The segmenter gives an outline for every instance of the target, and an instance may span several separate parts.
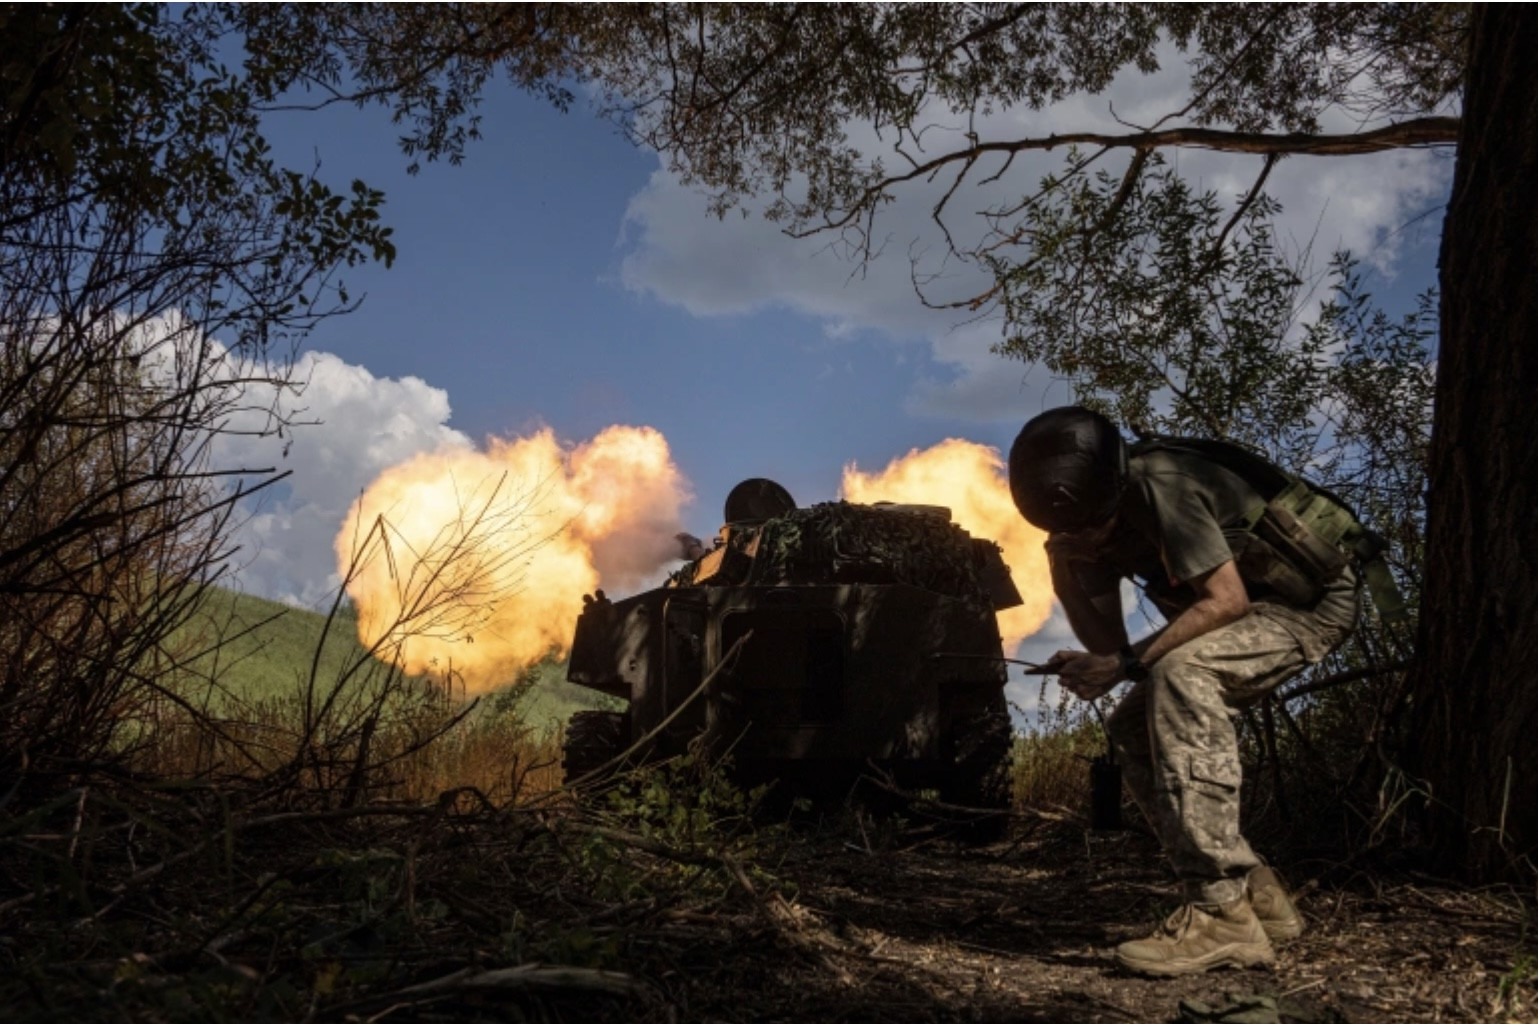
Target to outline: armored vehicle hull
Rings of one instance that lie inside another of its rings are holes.
[[[568,678],[629,702],[626,712],[582,714],[568,731],[567,779],[578,780],[644,738],[636,754],[670,757],[698,744],[717,754],[726,753],[745,782],[777,781],[800,795],[841,796],[862,773],[876,768],[905,787],[937,790],[942,802],[1000,808],[1008,799],[1007,764],[1012,736],[1003,690],[1005,679],[995,606],[1019,601],[993,543],[974,540],[950,522],[946,510],[837,504],[792,512],[760,524],[728,524],[718,546],[663,587],[614,602],[600,595],[588,602],[576,627]]]

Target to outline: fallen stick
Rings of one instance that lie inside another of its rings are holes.
[[[435,997],[457,993],[494,991],[505,992],[597,992],[610,995],[645,997],[650,993],[644,984],[626,973],[579,967],[530,963],[514,967],[493,969],[465,968],[435,979],[405,988],[381,997],[389,999]]]

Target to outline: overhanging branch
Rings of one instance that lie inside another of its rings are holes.
[[[797,235],[846,226],[894,185],[925,178],[953,163],[965,164],[957,179],[964,177],[983,155],[998,153],[1010,158],[1022,152],[1050,150],[1063,146],[1085,145],[1107,148],[1132,148],[1141,151],[1170,147],[1282,156],[1293,155],[1330,156],[1359,155],[1393,149],[1457,144],[1462,120],[1455,117],[1428,117],[1399,122],[1365,132],[1342,134],[1317,134],[1297,132],[1276,134],[1190,127],[1122,134],[1079,132],[991,142],[978,142],[912,166],[904,173],[887,176],[868,188],[844,215]]]
[[[1285,155],[1355,155],[1406,147],[1456,144],[1462,120],[1455,117],[1431,117],[1399,122],[1366,132],[1342,134],[1285,133],[1281,134],[1241,132],[1189,127],[1117,135],[1093,132],[1068,133],[1005,141],[981,143],[938,157],[890,180],[896,181],[928,174],[944,164],[993,152],[1012,154],[1029,150],[1047,150],[1066,145],[1091,145],[1118,148],[1153,149],[1167,147],[1202,148],[1220,151]]]

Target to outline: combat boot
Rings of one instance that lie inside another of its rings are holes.
[[[1126,969],[1143,974],[1159,976],[1173,976],[1197,973],[1224,966],[1245,967],[1274,964],[1275,952],[1247,897],[1214,906],[1187,904],[1166,920],[1159,932],[1149,938],[1120,944],[1116,951],[1116,959]]]
[[[1246,879],[1249,896],[1254,912],[1267,936],[1273,943],[1295,939],[1302,934],[1304,927],[1303,919],[1290,897],[1284,884],[1276,872],[1268,866],[1262,865],[1251,870]]]

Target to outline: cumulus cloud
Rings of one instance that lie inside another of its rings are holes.
[[[1001,335],[997,320],[973,322],[941,331],[930,337],[930,351],[938,369],[917,376],[903,408],[914,416],[938,416],[963,421],[994,422],[1001,420],[1012,422],[1071,400],[1068,384],[1051,376],[1044,368],[1002,358],[991,350]]]
[[[247,390],[248,409],[229,425],[235,430],[216,439],[214,458],[219,466],[249,468],[273,466],[292,473],[282,484],[249,505],[237,531],[237,583],[246,591],[308,608],[322,605],[333,596],[340,581],[335,568],[332,542],[350,504],[381,471],[422,452],[471,446],[468,437],[446,425],[451,411],[447,393],[416,377],[382,378],[326,352],[304,354],[294,365],[294,379],[305,383],[296,393],[281,393],[267,384],[250,385]],[[281,436],[265,434],[266,409],[275,405],[295,421]]]
[[[752,215],[706,216],[704,199],[661,169],[629,203],[621,280],[627,287],[705,317],[781,307],[823,319],[830,343],[861,330],[874,330],[898,341],[927,341],[936,371],[918,381],[909,400],[909,412],[987,420],[1016,418],[1022,409],[1041,402],[1054,383],[988,351],[1000,337],[998,322],[969,322],[970,313],[925,307],[915,294],[916,281],[932,303],[965,300],[991,283],[983,269],[952,257],[931,215],[950,177],[904,185],[876,219],[878,258],[861,267],[838,237],[788,238],[777,225]],[[1400,149],[1364,157],[1295,157],[1281,161],[1268,179],[1267,190],[1285,206],[1278,228],[1282,242],[1322,263],[1337,249],[1348,249],[1386,276],[1393,276],[1403,247],[1399,227],[1441,201],[1450,184],[1451,163],[1445,153]],[[1102,96],[1075,96],[1044,111],[996,110],[970,126],[986,140],[1077,130],[1128,131],[1127,124],[1153,125],[1187,100],[1188,77],[1182,57],[1170,47],[1161,70],[1149,76],[1127,71]],[[976,211],[1017,198],[1062,166],[1063,153],[1039,152],[1019,155],[1004,180],[982,183],[1000,167],[982,163],[950,203],[946,226],[963,248],[984,229]],[[1232,203],[1249,188],[1261,165],[1259,156],[1184,150],[1165,154],[1179,172]],[[931,157],[957,139],[962,126],[937,114],[927,139]],[[850,137],[867,154],[884,154],[892,165],[891,142],[855,125]],[[1124,166],[1129,154],[1113,154],[1102,163],[1114,175]],[[1358,129],[1341,115],[1325,122],[1326,131]]]

